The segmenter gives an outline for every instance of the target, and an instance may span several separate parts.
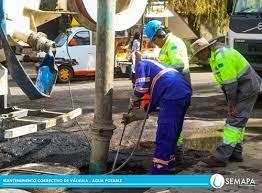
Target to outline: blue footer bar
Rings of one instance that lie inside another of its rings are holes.
[[[21,188],[25,187],[36,188],[57,188],[61,187],[70,188],[140,188],[147,187],[176,188],[211,188],[210,180],[212,175],[173,175],[175,176],[167,175],[0,175],[0,188]]]

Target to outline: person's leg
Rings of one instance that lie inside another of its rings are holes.
[[[179,165],[179,164],[183,164],[184,160],[184,139],[183,132],[181,132],[178,139],[175,150],[173,153],[173,158],[174,156],[176,161],[175,163]],[[182,120],[181,118],[181,122],[179,122],[179,127],[183,128],[184,119],[185,115],[187,110],[190,105],[191,101],[191,97],[188,97],[185,99],[187,104],[185,105],[187,106],[185,110],[181,116],[182,117],[184,118]]]
[[[219,146],[217,148],[214,154],[214,155],[211,156],[202,160],[205,163],[210,167],[224,167],[232,154],[240,138],[241,134],[243,130],[243,127],[236,127],[234,123],[239,122],[246,122],[247,119],[239,118],[228,116],[227,120],[225,125],[223,129],[223,143]]]
[[[236,162],[242,162],[243,160],[243,154],[242,156],[243,150],[243,143],[245,131],[245,127],[242,132],[241,137],[239,141],[236,145],[233,151],[231,157],[230,155],[229,161]]]
[[[246,128],[244,127],[241,134],[239,139],[230,158],[229,157],[229,161],[234,161],[239,162],[243,161],[243,154],[242,156],[243,150],[243,145],[245,133]],[[251,114],[255,104],[257,100],[257,95],[256,95],[252,97],[246,102],[246,106],[244,103],[242,108],[246,109],[247,110],[243,110],[249,118]]]
[[[174,153],[174,157],[176,157],[176,160],[177,164],[183,164],[184,158],[184,136],[182,131],[181,134],[179,136],[178,141],[176,145],[176,149]],[[190,72],[187,72],[183,74],[184,76],[190,84],[191,86],[191,81]],[[183,126],[183,121],[182,124]],[[190,104],[190,101],[189,102]]]
[[[182,130],[183,121],[186,111],[188,107],[187,101],[183,100],[178,101],[162,100],[160,104],[160,110],[158,120],[158,127],[156,135],[156,147],[154,156],[153,161],[153,165],[151,171],[152,174],[167,174],[171,167],[169,163],[172,159],[173,154],[175,150],[178,138]]]
[[[163,119],[159,116],[158,122],[158,126],[156,134],[156,144],[154,156],[153,161],[153,165],[151,169],[151,174],[168,174],[170,169],[169,165],[168,165],[170,158],[172,149],[172,145],[174,137],[173,136],[173,132],[175,131],[174,126],[175,124],[173,120],[169,120]]]
[[[228,124],[225,125],[223,129],[223,144],[218,147],[217,148],[214,155],[215,157],[216,158],[221,161],[226,163],[232,154],[240,138],[243,128],[244,127],[240,127],[232,126],[234,124],[230,124],[229,119],[227,121]],[[236,117],[235,119],[237,119]]]
[[[129,75],[129,79],[132,80],[133,69],[133,65],[129,65],[128,68]]]
[[[218,147],[215,152],[214,156],[209,157],[209,158],[204,160],[204,162],[208,164],[210,166],[225,166],[227,161],[229,160],[231,156],[235,156],[239,158],[240,160],[242,157],[242,145],[241,145],[244,138],[245,128],[247,122],[252,112],[257,96],[255,96],[247,99],[238,103],[236,106],[237,112],[240,113],[236,116],[231,116],[230,114],[227,118],[226,124],[223,129],[223,144]]]

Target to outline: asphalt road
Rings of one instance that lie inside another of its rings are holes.
[[[89,137],[88,132],[92,124],[94,107],[95,94],[94,89],[95,85],[93,80],[81,79],[83,80],[73,81],[70,86],[67,84],[57,84],[54,89],[51,98],[47,98],[31,101],[27,98],[13,80],[9,81],[10,89],[9,105],[22,108],[41,109],[43,108],[48,110],[66,112],[79,107],[83,109],[83,115],[78,118],[78,122],[81,128],[73,121],[32,135],[28,135],[20,138],[0,143],[0,166],[4,167],[36,162],[60,163],[60,164],[73,166],[79,169],[83,173],[87,172],[89,156],[89,146],[83,132]],[[183,167],[177,169],[174,173],[186,174],[213,173],[219,173],[231,178],[254,178],[256,185],[252,187],[235,185],[226,185],[218,192],[237,192],[241,193],[256,192],[261,192],[262,184],[262,140],[262,108],[261,104],[257,104],[248,125],[247,134],[244,153],[245,157],[245,161],[241,163],[231,163],[225,168],[218,168],[210,169],[201,164],[200,160],[210,154],[213,149],[218,145],[219,140],[207,137],[223,127],[227,109],[225,100],[222,93],[215,83],[211,72],[199,72],[191,73],[194,91],[192,99],[192,104],[186,116],[184,127],[184,134],[189,138],[196,133],[203,134],[197,142],[186,147],[186,158],[191,162]],[[151,165],[151,158],[154,148],[157,115],[153,114],[148,120],[141,144],[136,156],[132,159],[132,163],[122,170],[124,174],[140,174],[147,173]],[[129,101],[129,97],[132,90],[132,85],[128,79],[115,79],[114,84],[113,111],[113,119],[116,126],[110,148],[109,165],[112,164],[119,138],[123,127],[121,123],[122,114],[126,112]],[[141,123],[137,122],[129,125],[124,140],[120,162],[122,162],[128,155],[135,143],[137,138]],[[136,190],[112,190],[104,192],[144,192],[146,189]],[[167,192],[177,192],[181,193],[193,191],[188,189],[184,190],[167,190]],[[88,190],[68,190],[68,192],[88,192]],[[193,190],[196,192],[213,192],[213,190]],[[34,74],[33,68],[27,68],[28,72]],[[71,89],[73,96],[73,101],[70,96],[69,89]]]

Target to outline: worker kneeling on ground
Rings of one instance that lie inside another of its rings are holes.
[[[139,59],[140,55],[136,52],[137,59],[136,68],[136,79],[134,93],[138,100],[142,98],[146,94],[150,93],[151,97],[151,101],[148,107],[136,110],[134,107],[130,114],[123,114],[123,121],[127,124],[133,121],[144,119],[146,109],[148,109],[149,113],[153,111],[158,107],[160,108],[158,119],[158,127],[156,135],[156,146],[151,173],[154,174],[167,174],[170,170],[175,162],[174,154],[176,149],[178,138],[182,130],[184,118],[187,110],[190,104],[192,92],[190,83],[176,70],[172,68],[169,68],[165,65],[159,62],[153,60]]]
[[[261,79],[250,65],[248,61],[237,51],[233,49],[224,47],[214,41],[210,43],[205,39],[201,38],[191,45],[193,56],[194,56],[203,61],[209,61],[215,78],[218,84],[222,89],[226,97],[228,105],[228,114],[226,123],[223,129],[223,144],[217,148],[214,155],[209,157],[203,161],[211,167],[221,167],[226,166],[227,161],[243,161],[242,153],[243,149],[242,145],[244,137],[246,124],[251,114],[259,92],[260,91]]]

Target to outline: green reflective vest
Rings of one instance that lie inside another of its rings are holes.
[[[179,38],[169,33],[167,38],[165,42],[160,51],[158,58],[161,62],[170,66],[172,66],[177,69],[181,69],[184,73],[185,72],[189,70],[189,64],[188,60],[187,49],[185,43]]]
[[[238,78],[242,76],[249,68],[249,64],[247,60],[237,51],[233,49],[224,47],[219,49],[211,51],[211,57],[209,60],[214,76],[218,84],[221,86],[235,82],[237,82]]]

